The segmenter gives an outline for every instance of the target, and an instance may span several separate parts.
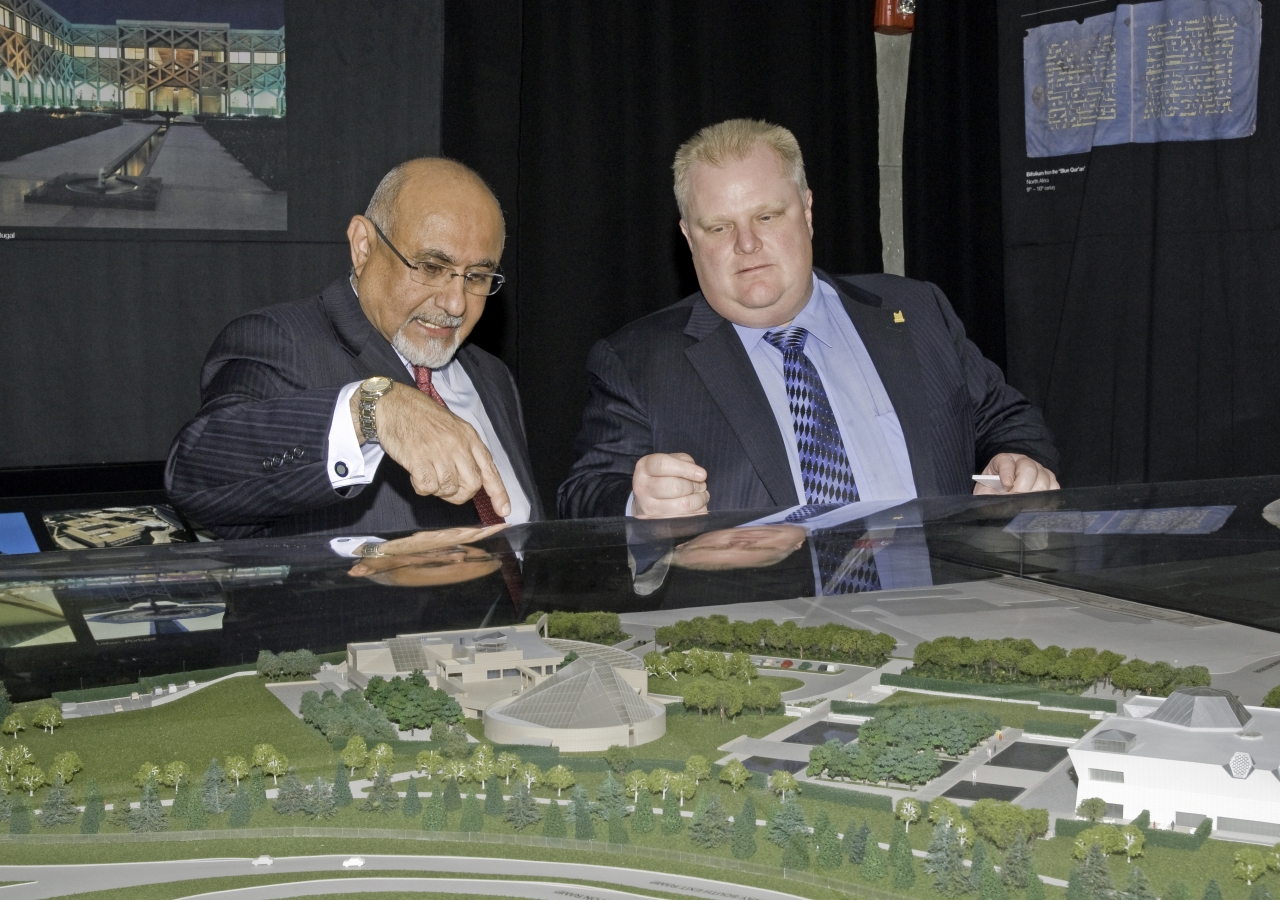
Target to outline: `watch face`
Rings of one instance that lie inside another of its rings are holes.
[[[361,390],[367,393],[381,393],[387,391],[391,385],[391,380],[384,376],[375,376],[364,381],[361,386]]]

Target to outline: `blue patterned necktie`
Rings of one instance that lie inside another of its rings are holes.
[[[849,594],[880,590],[881,585],[874,557],[870,549],[858,548],[852,552],[854,539],[852,535],[825,531],[810,532],[810,540],[816,554],[821,582],[818,589],[819,593],[826,596]],[[809,504],[798,508],[786,517],[785,522],[799,524],[834,508],[829,505]]]
[[[803,351],[809,334],[803,327],[794,326],[765,333],[764,338],[782,353],[784,379],[792,415],[806,504],[787,517],[788,522],[802,522],[830,507],[855,502],[859,499],[858,489],[830,402],[816,367]],[[817,557],[821,592],[826,595],[848,594],[881,589],[873,554],[864,548],[851,554],[851,536],[827,532],[813,532],[810,538]]]
[[[859,500],[858,489],[830,402],[818,372],[812,362],[803,352],[809,333],[803,327],[794,326],[766,332],[763,338],[782,353],[784,380],[792,416],[806,503],[812,505],[835,504],[840,506]]]

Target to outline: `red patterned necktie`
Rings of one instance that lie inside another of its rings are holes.
[[[489,526],[504,523],[505,518],[497,514],[485,489],[481,487],[474,497],[473,501],[478,513],[482,525]],[[432,369],[414,365],[413,369],[417,387],[446,409],[447,405],[432,383]]]

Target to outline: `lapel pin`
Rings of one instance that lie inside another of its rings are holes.
[[[895,324],[900,324],[905,322],[904,316],[901,310],[893,312],[893,320]]]

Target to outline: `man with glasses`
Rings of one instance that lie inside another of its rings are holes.
[[[503,215],[488,186],[469,168],[447,159],[429,158],[405,162],[383,177],[364,215],[353,216],[347,231],[353,270],[314,297],[254,311],[231,322],[215,341],[202,370],[202,408],[174,440],[169,456],[165,482],[171,499],[192,521],[224,537],[392,531],[523,522],[543,517],[527,449],[518,395],[508,369],[495,357],[465,342],[504,277],[497,271],[505,239]]]

